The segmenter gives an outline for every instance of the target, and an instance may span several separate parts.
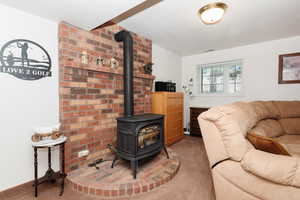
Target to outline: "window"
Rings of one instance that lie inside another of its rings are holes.
[[[198,87],[199,85],[198,92],[200,94],[239,94],[242,89],[242,60],[234,60],[236,61],[231,61],[219,63],[203,64],[199,66],[198,71]]]

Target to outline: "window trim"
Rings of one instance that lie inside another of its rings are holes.
[[[224,61],[220,62],[210,63],[205,63],[196,65],[196,71],[195,82],[192,96],[199,97],[241,97],[245,96],[244,91],[245,93],[244,82],[244,60],[242,59],[236,59],[234,60]],[[239,63],[241,64],[242,71],[241,76],[242,81],[241,86],[241,91],[239,92],[234,93],[230,93],[227,91],[228,85],[228,70],[226,70],[226,76],[224,77],[225,79],[226,84],[224,86],[225,92],[219,93],[202,93],[201,90],[201,85],[202,79],[201,74],[200,72],[201,68],[205,67],[209,65],[211,66],[214,65],[229,65],[230,63],[234,64]]]

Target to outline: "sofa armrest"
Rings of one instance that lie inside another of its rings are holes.
[[[300,159],[298,158],[292,157],[273,154],[253,149],[246,153],[242,161],[241,160],[241,165],[244,170],[249,172],[260,177],[271,181],[279,184],[291,186],[300,187]]]

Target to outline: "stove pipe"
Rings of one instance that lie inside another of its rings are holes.
[[[123,42],[123,52],[124,78],[123,83],[124,81],[124,113],[126,117],[128,117],[133,116],[134,112],[134,105],[133,98],[134,100],[133,87],[133,41],[132,37],[128,31],[122,30],[114,35],[115,40],[118,42]]]

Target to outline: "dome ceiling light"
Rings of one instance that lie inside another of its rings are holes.
[[[211,3],[206,5],[199,9],[198,14],[200,18],[204,24],[215,24],[221,21],[228,7],[225,3],[219,2],[214,2],[216,3]]]

